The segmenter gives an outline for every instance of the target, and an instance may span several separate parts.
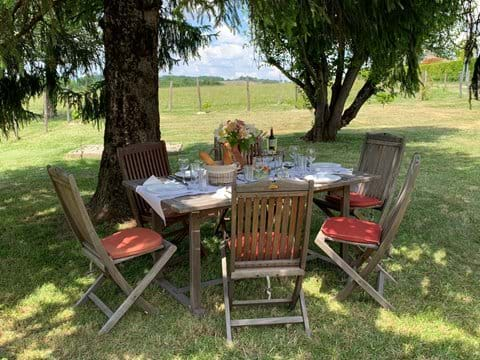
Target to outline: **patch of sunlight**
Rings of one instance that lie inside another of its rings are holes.
[[[39,211],[38,211],[33,215],[36,217],[44,216],[55,213],[57,209],[56,207],[51,207],[51,208]]]
[[[53,316],[50,320],[51,323],[63,323],[67,321],[72,319],[75,313],[75,312],[72,307],[69,307],[57,312],[54,317]]]
[[[52,349],[40,349],[39,346],[38,342],[34,341],[34,342],[30,343],[23,353],[19,354],[18,359],[48,359],[52,358],[52,353],[53,353]],[[44,344],[40,345],[41,346]]]
[[[32,195],[24,195],[20,197],[20,200],[25,201],[32,201],[34,199]]]
[[[409,260],[418,262],[425,251],[417,245],[415,245],[411,247],[402,246],[399,250],[402,254],[405,257]]]
[[[68,296],[62,292],[52,283],[47,283],[37,288],[17,305],[15,310],[12,312],[15,317],[20,320],[26,319],[42,311],[46,307],[50,305],[60,305],[67,304],[69,300]]]
[[[475,335],[465,331],[452,324],[448,323],[441,317],[436,314],[430,313],[425,313],[398,315],[387,310],[381,309],[375,323],[377,328],[381,331],[404,337],[411,337],[422,341],[434,343],[445,342],[451,342],[455,343],[459,342],[468,347],[478,348],[478,339]]]
[[[424,277],[421,282],[422,292],[423,295],[427,295],[429,293],[430,283],[431,285],[430,280],[428,277]]]
[[[455,300],[463,303],[468,304],[472,303],[473,299],[472,296],[464,293],[455,293],[454,296]]]
[[[401,264],[397,263],[389,263],[388,266],[388,270],[391,272],[401,272],[403,270],[403,266]]]
[[[437,250],[433,255],[434,262],[439,265],[447,266],[446,255],[446,251],[443,249],[439,249],[441,250]]]

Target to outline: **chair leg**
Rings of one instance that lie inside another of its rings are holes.
[[[81,305],[87,302],[89,298],[89,295],[92,293],[101,286],[104,282],[106,278],[104,274],[102,273],[101,275],[96,278],[96,279],[88,289],[76,303],[74,306],[76,307]]]
[[[332,211],[326,206],[323,203],[320,199],[313,198],[313,202],[325,213],[327,217],[334,217],[334,215]]]
[[[302,288],[303,276],[297,276],[296,278],[294,290],[292,296],[292,300],[290,305],[290,309],[294,309],[296,305],[301,292],[302,292]]]
[[[385,276],[384,272],[380,271],[379,270],[377,277],[377,290],[379,294],[383,295],[384,291],[384,288]]]
[[[358,284],[381,305],[385,308],[393,310],[393,306],[380,294],[365,280],[363,276],[367,276],[370,272],[366,272],[362,271],[362,276],[358,273],[352,268],[326,243],[325,238],[322,234],[319,234],[316,239],[315,242],[337,265],[351,277],[355,281],[348,282],[344,289],[337,295],[337,300],[342,301],[351,293],[350,287],[355,288],[350,284]]]
[[[369,260],[366,266],[362,268],[359,274],[361,278],[366,278],[373,270],[377,268],[384,256],[388,248],[382,244],[376,251],[373,256],[369,258]],[[340,301],[345,298],[349,296],[356,287],[358,283],[354,282],[349,282],[344,288],[337,296]]]
[[[227,267],[227,260],[226,256],[225,245],[222,245],[221,250],[222,275],[224,295],[225,317],[226,321],[226,332],[227,342],[230,343],[232,342],[232,336],[231,317],[230,312],[231,308],[230,303],[231,301],[229,285],[229,279]]]
[[[311,337],[312,333],[310,328],[309,321],[308,317],[306,304],[303,289],[301,289],[300,292],[299,296],[300,300],[300,305],[305,331],[308,337]]]
[[[165,250],[159,259],[141,281],[137,285],[132,291],[130,291],[126,299],[118,308],[100,330],[99,334],[103,334],[109,332],[113,327],[123,316],[126,312],[139,298],[146,288],[152,281],[166,264],[176,250],[176,246],[170,244]]]

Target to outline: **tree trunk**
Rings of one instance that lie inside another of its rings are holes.
[[[321,141],[326,142],[331,141],[335,141],[337,133],[340,129],[348,125],[356,116],[363,105],[376,91],[376,86],[370,81],[366,81],[362,88],[360,89],[351,105],[344,110],[345,102],[349,92],[347,88],[340,90],[336,99],[332,98],[330,108],[325,101],[318,100],[318,104],[315,108],[315,113],[314,124],[304,137],[305,140],[314,142]]]
[[[104,73],[106,84],[106,112],[104,142],[104,149],[100,165],[97,188],[90,204],[96,220],[124,218],[129,212],[128,204],[117,157],[117,148],[136,143],[160,140],[158,90],[158,30],[160,2],[133,0],[116,1],[112,0],[104,0],[104,31],[105,65]]]

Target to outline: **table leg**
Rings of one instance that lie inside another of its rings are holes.
[[[200,229],[200,212],[190,212],[189,226],[190,244],[189,251],[190,273],[190,308],[193,314],[198,315],[202,315],[206,311],[202,308],[201,301],[201,246],[200,242],[201,238]]]
[[[341,216],[345,217],[349,217],[350,215],[350,186],[349,185],[343,187],[342,201],[341,206]],[[344,243],[341,243],[341,255],[344,260],[348,262],[348,245]]]

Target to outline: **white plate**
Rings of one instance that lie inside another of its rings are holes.
[[[341,177],[337,175],[327,174],[315,174],[313,175],[308,175],[303,178],[308,181],[313,180],[315,184],[316,183],[331,183],[337,181],[341,179]]]
[[[317,163],[312,163],[311,167],[316,168],[340,168],[342,167],[341,164],[337,163],[321,162],[315,162]]]
[[[186,189],[185,185],[178,183],[173,182],[169,183],[158,184],[146,185],[145,187],[146,191],[151,192],[149,193],[159,194],[167,192],[171,192],[180,191]]]
[[[191,177],[191,172],[190,170],[186,170],[185,173],[185,179],[190,179]],[[184,177],[184,173],[181,171],[179,171],[174,174],[177,177],[182,178]]]

